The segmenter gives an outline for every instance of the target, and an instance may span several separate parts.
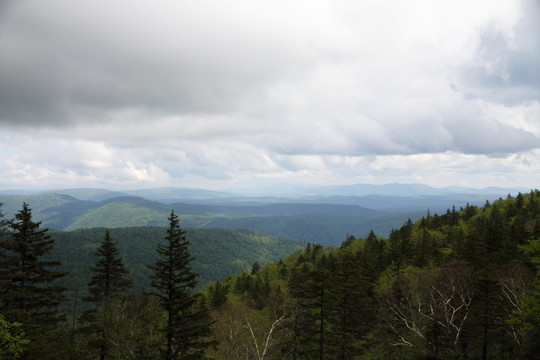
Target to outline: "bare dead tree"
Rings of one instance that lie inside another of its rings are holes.
[[[468,317],[472,300],[474,296],[474,282],[472,269],[465,261],[450,262],[439,270],[428,270],[416,269],[397,275],[391,287],[386,287],[380,295],[388,314],[386,318],[387,323],[397,339],[390,343],[395,346],[416,347],[416,348],[429,347],[435,353],[443,352],[450,356],[455,358],[459,341]],[[436,325],[444,336],[442,340],[430,332]]]
[[[500,285],[501,296],[504,300],[503,303],[505,307],[507,318],[503,319],[506,325],[504,328],[521,350],[525,345],[525,335],[518,319],[517,314],[521,313],[523,309],[523,301],[532,288],[534,276],[528,268],[521,262],[517,261],[513,261],[498,268],[495,275]]]

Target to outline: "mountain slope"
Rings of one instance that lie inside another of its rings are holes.
[[[188,229],[186,235],[190,243],[190,252],[195,258],[193,265],[194,271],[200,274],[200,285],[223,278],[229,275],[249,269],[253,262],[258,262],[262,264],[277,260],[295,250],[305,246],[305,242],[271,236],[247,230],[219,229]],[[107,228],[92,228],[73,231],[51,231],[51,235],[56,241],[50,258],[61,260],[63,269],[69,272],[66,281],[70,289],[78,289],[84,292],[90,276],[89,269],[97,259],[92,254],[102,241]],[[165,227],[131,227],[109,229],[113,241],[118,242],[118,249],[137,287],[147,287],[149,271],[145,266],[152,264],[156,257],[156,244],[163,241],[166,231]]]
[[[326,245],[339,245],[347,235],[366,236],[372,229],[382,236],[387,236],[392,229],[400,227],[407,219],[416,220],[425,214],[426,209],[430,209],[432,214],[445,212],[449,204],[455,204],[457,208],[466,204],[483,205],[486,199],[483,195],[472,195],[424,196],[406,197],[373,195],[365,196],[334,196],[299,198],[254,198],[238,197],[232,198],[220,197],[223,193],[205,195],[199,190],[194,190],[192,198],[182,202],[171,202],[167,204],[133,196],[118,196],[99,201],[80,200],[68,195],[58,194],[14,195],[0,195],[0,201],[5,203],[3,210],[10,219],[20,208],[23,201],[28,203],[33,210],[35,221],[42,221],[42,226],[67,231],[83,228],[105,227],[112,228],[139,226],[166,226],[168,215],[172,207],[181,218],[185,228],[238,228],[249,229],[271,235],[305,240]],[[73,189],[70,194],[97,198],[111,193],[101,189]],[[168,189],[156,189],[156,194],[169,193]],[[211,199],[195,199],[196,196],[211,196]]]
[[[495,201],[492,205],[466,207],[462,210],[452,210],[443,215],[429,215],[415,222],[407,222],[386,238],[371,234],[364,238],[349,238],[340,248],[334,248],[309,245],[276,263],[271,263],[254,274],[243,273],[234,275],[203,289],[212,307],[216,331],[213,336],[218,345],[210,350],[210,358],[228,359],[230,353],[249,354],[246,343],[236,340],[254,337],[252,329],[264,329],[264,337],[273,330],[272,339],[265,351],[269,358],[282,358],[285,352],[304,351],[299,358],[426,359],[489,359],[502,358],[537,359],[540,346],[539,328],[540,308],[540,191],[536,190],[529,193]],[[235,329],[235,337],[227,336]]]

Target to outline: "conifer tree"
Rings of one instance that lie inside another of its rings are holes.
[[[536,268],[536,274],[530,291],[524,299],[522,308],[518,313],[525,337],[526,357],[531,359],[538,358],[540,351],[540,237],[531,241],[521,249],[530,257],[532,265]]]
[[[166,313],[167,322],[163,330],[166,342],[163,359],[167,360],[182,359],[198,359],[203,357],[205,349],[211,344],[205,339],[210,333],[210,321],[208,311],[197,305],[197,297],[191,293],[198,281],[198,275],[192,271],[191,263],[194,259],[189,252],[189,242],[186,238],[185,230],[180,227],[178,215],[171,211],[165,244],[157,244],[158,257],[153,266],[149,266],[153,273],[150,277],[153,290],[152,294],[158,298]]]
[[[23,202],[23,208],[15,215],[15,219],[9,222],[9,234],[0,238],[0,299],[0,312],[4,314],[7,321],[16,322],[23,324],[23,330],[31,341],[26,355],[26,359],[39,358],[46,358],[44,346],[55,346],[54,342],[59,341],[58,325],[64,318],[57,308],[64,299],[65,287],[54,282],[67,274],[54,269],[61,265],[60,261],[46,260],[42,258],[50,253],[54,245],[54,239],[47,233],[48,229],[39,229],[41,222],[33,222],[32,217],[32,212],[27,204]]]
[[[99,259],[91,269],[94,274],[88,284],[89,295],[82,300],[94,304],[96,308],[85,311],[81,319],[83,323],[86,323],[86,332],[94,332],[100,334],[99,349],[100,347],[100,359],[104,360],[107,353],[107,328],[106,324],[97,324],[97,312],[99,307],[106,314],[105,308],[113,297],[123,294],[130,288],[132,283],[130,279],[126,278],[128,272],[125,268],[122,259],[120,258],[116,243],[112,241],[109,231],[106,231],[104,238],[99,248],[94,253]]]
[[[229,291],[228,285],[224,285],[218,280],[216,283],[209,287],[209,303],[212,309],[219,309],[225,305],[227,301],[227,295]]]
[[[99,259],[91,269],[94,274],[89,282],[88,287],[90,295],[83,300],[85,301],[92,302],[97,305],[100,305],[110,297],[116,295],[124,293],[131,287],[132,281],[125,276],[129,273],[125,268],[123,261],[119,255],[117,247],[117,243],[113,242],[109,231],[106,231],[104,238],[99,248],[94,253]]]
[[[288,339],[284,341],[284,347],[287,348],[286,352],[290,354],[291,359],[316,358],[318,347],[318,330],[316,314],[318,294],[315,290],[313,284],[312,275],[313,265],[308,262],[304,262],[292,268],[289,275],[288,283],[291,295],[293,299],[292,318],[290,329],[290,335]]]
[[[331,271],[331,280],[330,284],[332,288],[330,292],[331,297],[330,302],[333,304],[329,327],[333,330],[329,337],[334,348],[333,359],[352,359],[361,353],[361,339],[369,330],[369,324],[373,321],[374,309],[372,292],[373,284],[364,274],[363,263],[358,261],[358,257],[347,248],[340,252],[335,271]]]

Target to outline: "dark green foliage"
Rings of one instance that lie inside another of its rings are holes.
[[[208,298],[209,296],[209,304],[212,309],[220,309],[227,301],[227,297],[229,290],[229,285],[223,285],[222,281],[217,281],[209,287],[208,291],[209,293]]]
[[[100,246],[94,254],[99,259],[91,269],[93,275],[88,285],[90,295],[82,300],[97,304],[102,304],[107,298],[124,293],[131,287],[132,281],[125,276],[129,273],[125,268],[123,261],[117,248],[117,243],[112,241],[109,231],[106,231],[104,238]]]
[[[387,262],[385,258],[385,242],[377,237],[373,231],[371,231],[365,241],[363,250],[360,254],[360,259],[358,259],[362,266],[364,270],[364,274],[372,279],[377,279],[381,271],[387,266]]]
[[[211,344],[204,339],[209,335],[209,327],[210,323],[206,306],[201,302],[197,303],[197,297],[191,293],[197,284],[197,274],[192,271],[191,264],[193,260],[188,248],[189,242],[186,238],[184,229],[180,227],[178,216],[172,210],[169,219],[170,223],[165,238],[165,244],[159,243],[157,247],[158,257],[153,265],[148,267],[152,270],[151,278],[152,295],[156,296],[166,313],[167,322],[163,330],[166,339],[163,358],[167,360],[180,359],[195,359],[202,358],[205,348]]]
[[[104,355],[101,346],[104,335],[106,342],[106,359],[123,359],[154,360],[159,358],[163,335],[160,330],[163,326],[163,311],[156,299],[142,292],[125,295],[116,295],[109,298],[106,305],[99,310],[96,315],[97,322],[100,326],[102,333],[84,333],[78,337],[69,359],[97,359]]]
[[[540,192],[534,191],[487,203],[481,208],[468,205],[458,211],[454,206],[439,215],[429,213],[417,222],[409,220],[400,228],[392,230],[388,239],[376,236],[372,230],[366,238],[347,236],[338,249],[312,243],[274,263],[267,262],[269,250],[263,250],[251,258],[241,239],[221,230],[199,236],[197,231],[182,231],[175,213],[171,212],[165,243],[158,242],[158,258],[151,267],[153,295],[111,297],[110,305],[98,313],[102,322],[114,330],[109,354],[111,358],[178,358],[201,358],[205,355],[216,360],[233,359],[418,359],[429,358],[458,359],[496,359],[521,360],[538,358],[540,325]],[[111,237],[120,239],[117,256],[126,262],[126,268],[137,269],[150,259],[140,250],[157,245],[155,233],[165,234],[164,228],[110,230]],[[236,263],[238,275],[216,277],[216,281],[196,293],[197,269],[194,257],[213,256],[206,268],[210,274],[224,255],[234,251],[247,253]],[[91,256],[99,245],[95,240],[79,242],[74,238],[63,243]],[[72,353],[75,358],[100,356],[97,351],[85,355],[90,339],[80,339]],[[236,248],[209,240],[214,237],[238,242]],[[247,231],[271,249],[276,246],[261,235]],[[209,332],[209,307],[212,315],[214,335]],[[77,236],[102,231],[98,229],[77,232]],[[88,266],[81,266],[81,274],[88,276]],[[118,238],[114,231],[130,235]],[[180,349],[192,349],[179,356]]]
[[[304,246],[305,242],[273,237],[247,230],[235,229],[187,229],[186,234],[190,241],[189,250],[195,259],[192,264],[194,271],[199,274],[199,285],[204,285],[210,282],[222,279],[230,275],[244,271],[248,271],[253,261],[263,264],[274,261]],[[61,259],[63,269],[70,272],[65,279],[65,283],[71,291],[73,298],[77,289],[79,296],[87,296],[87,284],[90,279],[89,268],[95,264],[95,258],[94,253],[102,241],[106,230],[102,228],[84,229],[71,232],[52,232],[57,244],[48,258]],[[129,228],[109,229],[111,237],[117,244],[117,248],[132,281],[135,289],[148,288],[150,271],[147,266],[154,262],[156,244],[162,240],[167,228],[160,227],[135,227]]]
[[[88,291],[89,295],[83,298],[83,301],[92,303],[95,307],[84,312],[81,318],[81,321],[85,327],[84,334],[94,333],[99,335],[100,359],[105,359],[109,345],[109,335],[104,324],[111,322],[104,315],[109,313],[108,307],[113,298],[121,296],[130,288],[132,283],[130,279],[126,278],[128,272],[125,268],[122,260],[119,256],[119,252],[117,248],[117,244],[112,241],[109,231],[106,231],[104,238],[100,246],[93,254],[99,259],[90,269],[93,275],[88,284]],[[100,317],[106,321],[98,321]],[[101,317],[97,312],[101,310]]]
[[[250,292],[253,286],[253,281],[251,276],[245,273],[241,273],[238,277],[235,283],[235,286],[234,290],[236,294],[242,294],[245,292]]]
[[[253,275],[257,274],[260,269],[260,264],[258,262],[254,262],[252,265],[251,270],[251,275]]]
[[[66,288],[58,282],[66,273],[55,270],[61,263],[55,260],[44,260],[45,255],[49,254],[54,245],[54,241],[48,233],[47,229],[40,229],[40,223],[32,222],[32,211],[25,202],[22,209],[15,215],[15,219],[9,223],[9,234],[0,238],[0,282],[2,286],[0,290],[0,311],[8,321],[22,323],[23,329],[31,341],[26,355],[28,359],[35,358],[46,349],[57,344],[63,338],[58,331],[58,326],[65,317],[58,311],[58,307],[64,300],[64,292]]]
[[[373,323],[375,306],[373,292],[374,284],[364,273],[373,274],[372,267],[367,271],[358,260],[358,256],[348,251],[342,251],[330,276],[331,286],[329,293],[332,306],[329,307],[331,312],[329,319],[329,342],[331,346],[331,352],[333,359],[354,359],[364,352],[362,337],[366,335],[370,329],[369,324]]]
[[[320,316],[319,292],[316,287],[314,279],[312,279],[313,272],[313,264],[305,262],[291,269],[289,279],[289,284],[291,295],[294,300],[292,312],[291,330],[291,334],[288,340],[284,345],[286,352],[291,354],[291,359],[313,358],[317,358],[318,350],[318,341],[321,335],[320,328],[317,324]]]
[[[275,305],[270,299],[255,304],[252,294],[261,275],[270,274],[271,294],[281,293],[285,319],[279,323],[268,358],[281,359],[423,359],[430,353],[432,358],[459,359],[535,359],[540,344],[537,340],[539,333],[538,279],[533,280],[539,259],[538,215],[534,215],[540,201],[539,192],[495,201],[480,209],[469,205],[458,211],[454,206],[443,215],[429,214],[418,222],[407,221],[401,228],[392,231],[389,239],[378,238],[372,231],[364,240],[348,236],[338,249],[325,248],[317,244],[309,244],[305,249],[259,270],[255,276],[244,273],[229,280],[238,295],[228,297],[228,304],[233,308],[241,303],[252,311],[274,311]],[[245,338],[244,345],[251,341]]]
[[[517,313],[518,317],[517,322],[523,329],[524,354],[527,359],[540,359],[540,238],[537,238],[523,247],[524,252],[529,256],[534,267],[535,273],[531,290],[525,297],[523,303],[523,307],[521,311]]]

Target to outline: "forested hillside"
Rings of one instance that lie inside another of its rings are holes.
[[[338,245],[346,234],[367,234],[371,228],[387,234],[393,227],[397,226],[410,217],[417,218],[420,212],[388,213],[365,208],[354,204],[289,203],[248,202],[246,198],[238,204],[217,205],[186,203],[178,202],[167,204],[132,196],[119,196],[98,201],[79,200],[68,195],[56,194],[39,194],[37,195],[0,195],[0,202],[4,203],[4,212],[9,215],[14,215],[25,201],[33,210],[35,219],[42,222],[43,227],[67,231],[90,228],[116,228],[165,226],[168,212],[172,209],[181,216],[183,226],[187,228],[208,229],[247,229],[274,236],[315,242],[327,245]]]
[[[156,244],[162,240],[166,233],[166,227],[130,227],[109,229],[103,228],[82,229],[68,232],[50,231],[51,236],[57,241],[48,258],[60,260],[62,264],[62,270],[69,272],[64,281],[70,291],[79,290],[79,296],[84,295],[89,277],[89,269],[96,259],[93,253],[102,241],[106,231],[110,233],[112,240],[117,242],[120,255],[130,273],[129,277],[133,280],[135,288],[147,288],[149,283],[148,276],[150,272],[146,267],[154,261]],[[274,237],[248,230],[230,229],[187,229],[187,236],[190,240],[190,252],[195,258],[193,265],[194,271],[199,274],[199,284],[204,285],[211,281],[222,279],[227,276],[249,269],[254,262],[264,264],[278,259],[305,245],[305,242],[282,238]]]
[[[110,359],[182,359],[177,352],[184,348],[189,358],[213,359],[424,359],[429,355],[431,359],[538,359],[540,348],[540,190],[498,200],[480,207],[471,205],[437,214],[429,211],[418,221],[407,221],[384,238],[372,231],[367,237],[346,236],[339,247],[327,247],[314,243],[294,250],[296,243],[246,231],[204,231],[179,229],[173,210],[170,228],[89,229],[72,232],[49,232],[31,220],[31,211],[25,203],[0,239],[2,262],[0,273],[0,332],[7,334],[0,348],[0,355],[12,358],[24,353],[27,359],[105,358]],[[94,296],[68,300],[66,285],[83,289],[92,277]],[[281,256],[274,249],[284,242],[292,251],[278,261],[263,265],[269,258]],[[116,292],[107,279],[127,285],[127,276],[146,289],[121,287]],[[199,271],[203,282],[219,279],[197,290],[195,280]],[[118,264],[116,273],[110,273],[106,264]],[[232,261],[234,265],[226,272],[222,268]],[[79,317],[81,307],[87,310]]]
[[[279,237],[298,239],[331,246],[338,246],[346,235],[366,236],[371,229],[382,236],[388,236],[391,230],[400,226],[409,218],[415,220],[421,217],[428,208],[434,211],[443,211],[451,204],[464,205],[468,203],[482,205],[486,199],[498,199],[496,195],[464,194],[453,193],[443,195],[405,196],[374,195],[358,196],[311,196],[292,198],[268,197],[225,197],[226,194],[188,189],[156,189],[132,193],[150,196],[145,198],[97,189],[73,189],[54,193],[26,194],[0,194],[0,202],[7,217],[14,216],[24,201],[32,208],[34,220],[43,222],[41,226],[56,230],[71,231],[88,228],[117,228],[151,226],[166,226],[167,213],[172,209],[181,217],[183,226],[187,228],[210,229],[247,229]],[[406,188],[399,188],[407,194]]]
[[[389,238],[381,238],[372,233],[366,238],[347,237],[339,248],[324,247],[314,244],[262,269],[238,275],[213,284],[205,289],[214,318],[214,337],[220,344],[209,352],[214,359],[422,359],[430,353],[444,359],[540,359],[540,192],[534,191],[527,194],[496,201],[483,207],[468,206],[462,209],[452,209],[441,215],[427,213],[420,221],[407,223],[391,232]]]

